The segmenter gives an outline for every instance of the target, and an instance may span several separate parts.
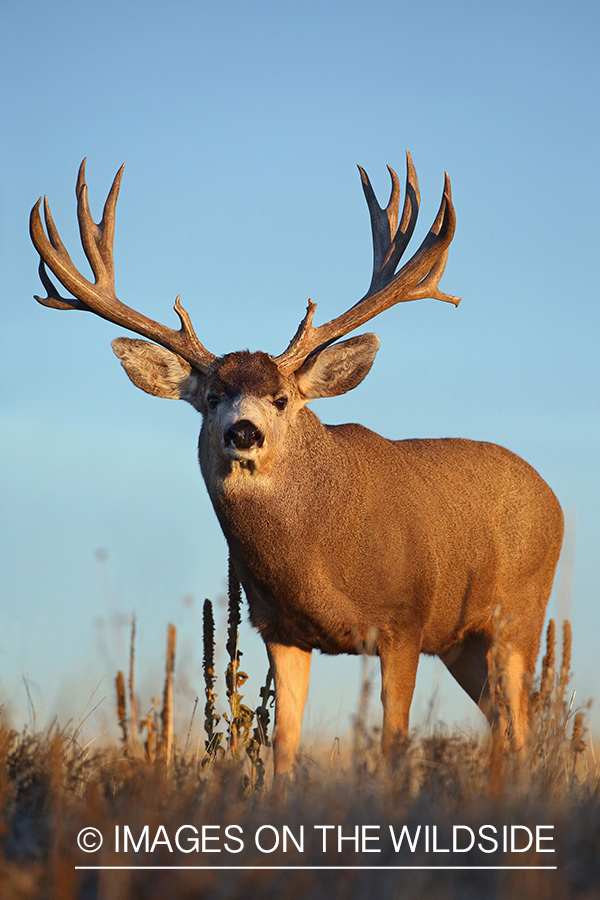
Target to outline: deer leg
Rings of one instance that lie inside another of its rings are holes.
[[[311,659],[311,652],[293,646],[272,642],[267,642],[267,651],[274,675],[275,691],[274,760],[275,777],[286,775],[292,768],[298,748],[300,738],[302,718],[308,690]]]
[[[384,756],[393,763],[402,751],[408,734],[409,722],[409,712],[413,696],[420,651],[420,641],[410,642],[406,641],[399,645],[379,647],[379,651],[381,666],[382,686],[381,698],[383,706],[382,748]]]
[[[500,679],[498,704],[505,704],[508,715],[508,719],[501,728],[503,738],[511,749],[518,752],[523,751],[529,731],[528,713],[530,680],[527,676],[523,657],[518,649],[513,649],[508,654],[500,669]],[[497,723],[491,722],[493,728]]]
[[[524,662],[521,653],[517,650],[512,650],[508,658],[500,664],[500,696],[492,703],[488,678],[490,654],[498,653],[497,649],[482,631],[467,636],[461,644],[452,648],[441,659],[455,679],[486,716],[493,732],[500,730],[513,749],[520,750],[525,742],[528,729],[527,702],[527,682]],[[504,703],[508,714],[508,721],[503,723],[499,714],[498,703]]]

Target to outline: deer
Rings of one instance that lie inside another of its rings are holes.
[[[250,621],[263,638],[274,676],[275,708],[273,751],[275,779],[290,778],[298,750],[313,649],[328,654],[370,653],[379,657],[383,714],[381,737],[383,758],[394,760],[405,745],[420,654],[439,657],[457,682],[487,717],[493,734],[501,727],[490,687],[490,665],[501,639],[508,660],[503,677],[510,741],[518,750],[527,738],[529,690],[563,535],[563,516],[557,497],[533,467],[504,447],[492,443],[456,438],[390,440],[358,424],[326,425],[307,405],[314,399],[339,396],[358,386],[370,371],[380,342],[372,332],[339,340],[398,303],[433,298],[457,307],[460,299],[439,289],[456,223],[448,174],[434,223],[411,259],[397,268],[415,229],[420,201],[418,179],[408,152],[403,207],[400,215],[400,180],[390,166],[391,190],[388,206],[381,208],[366,172],[358,166],[370,217],[373,247],[373,270],[369,288],[362,298],[326,324],[312,325],[316,306],[312,300],[289,346],[278,356],[246,349],[217,356],[200,343],[179,295],[174,303],[179,329],[158,323],[120,301],[115,292],[113,249],[116,205],[124,166],[114,178],[98,225],[91,216],[83,160],[76,183],[77,212],[81,242],[95,280],[90,281],[75,267],[56,229],[46,196],[42,224],[39,199],[31,211],[29,234],[40,257],[39,276],[48,296],[34,298],[47,308],[86,310],[146,339],[117,337],[111,345],[133,385],[154,396],[187,401],[202,415],[198,454],[201,473],[230,552],[230,563],[247,597]],[[72,295],[61,297],[47,270]]]

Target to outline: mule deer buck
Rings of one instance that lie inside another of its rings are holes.
[[[313,648],[329,654],[358,653],[372,637],[382,667],[383,752],[392,757],[406,735],[419,655],[437,655],[494,726],[495,721],[488,680],[489,659],[497,641],[494,611],[500,605],[504,622],[502,638],[510,652],[505,684],[512,741],[522,746],[527,730],[527,698],[562,538],[562,511],[553,493],[533,468],[500,445],[461,439],[389,440],[355,423],[328,427],[306,405],[313,399],[340,395],[357,386],[369,372],[380,341],[371,333],[337,341],[396,303],[432,298],[458,305],[459,299],[438,289],[456,224],[448,176],[435,222],[414,256],[396,271],[415,227],[419,203],[418,181],[408,153],[406,191],[399,217],[400,180],[391,168],[391,200],[381,209],[365,172],[359,169],[371,219],[374,254],[372,281],[365,296],[331,322],[314,327],[312,301],[289,347],[279,356],[243,350],[218,357],[202,345],[179,298],[174,303],[181,327],[176,330],[153,321],[116,299],[112,250],[116,203],[123,169],[114,178],[99,225],[91,219],[83,162],[76,186],[80,238],[95,279],[91,283],[76,269],[58,234],[45,198],[45,231],[38,201],[31,213],[30,234],[41,259],[39,273],[48,296],[36,300],[50,308],[87,310],[152,341],[118,338],[111,345],[134,385],[155,396],[187,400],[202,414],[198,459],[208,492],[229,547],[232,563],[247,596],[251,621],[263,637],[275,675],[275,773],[281,776],[291,768],[298,748]],[[61,298],[48,275],[46,266],[73,297]]]

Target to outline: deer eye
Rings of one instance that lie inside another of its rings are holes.
[[[284,396],[274,400],[274,404],[279,411],[283,411],[285,408],[287,404],[288,400],[288,398]]]
[[[215,410],[218,406],[221,398],[217,395],[210,395],[207,399],[207,403],[210,409]]]

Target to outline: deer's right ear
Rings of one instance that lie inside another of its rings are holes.
[[[199,410],[199,392],[203,375],[180,356],[158,345],[142,340],[126,338],[116,338],[111,344],[113,351],[119,359],[129,378],[137,387],[154,396],[171,399],[184,399]]]

